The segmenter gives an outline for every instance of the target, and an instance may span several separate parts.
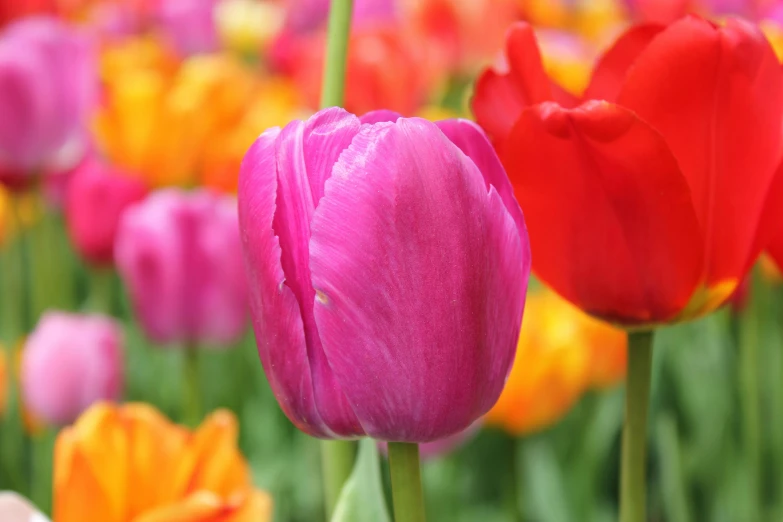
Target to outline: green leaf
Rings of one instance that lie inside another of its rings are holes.
[[[366,438],[361,441],[357,460],[353,470],[341,493],[332,518],[330,522],[391,522],[386,505],[383,490],[377,445],[372,439]]]

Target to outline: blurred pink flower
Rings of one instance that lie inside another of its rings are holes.
[[[12,187],[24,186],[34,176],[46,171],[65,170],[77,164],[87,149],[86,122],[96,94],[97,73],[92,49],[86,37],[55,19],[41,17],[24,19],[7,27],[0,37],[0,112],[3,116],[0,120],[0,180]]]
[[[98,265],[108,265],[113,263],[115,239],[121,216],[130,205],[142,199],[147,193],[148,189],[143,181],[102,162],[96,158],[90,158],[85,161],[72,173],[67,193],[65,211],[69,234],[77,250],[88,262]]]
[[[625,0],[626,5],[635,17],[648,21],[663,23],[670,23],[688,13],[699,13],[705,16],[717,16],[738,15],[754,20],[771,19],[783,22],[783,4],[778,0]]]
[[[138,318],[146,334],[157,343],[231,343],[244,333],[248,318],[246,281],[243,267],[235,198],[204,190],[189,192],[176,189],[167,189],[153,193],[143,201],[128,208],[121,219],[115,246],[115,259],[119,272],[128,288]]]
[[[211,52],[218,48],[218,37],[215,16],[215,11],[218,0],[171,0],[159,2],[157,16],[160,29],[179,53],[185,55]]]
[[[23,398],[26,406],[32,414],[48,423],[60,425],[69,423],[93,403],[100,400],[119,400],[123,386],[123,336],[119,325],[110,317],[99,315],[82,315],[59,312],[49,312],[42,316],[35,329],[26,341],[21,360],[21,381]]]

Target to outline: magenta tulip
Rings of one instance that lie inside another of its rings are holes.
[[[35,329],[28,338],[22,353],[21,372],[22,393],[26,405],[33,414],[49,423],[60,425],[70,423],[94,402],[101,400],[119,400],[123,385],[123,337],[120,326],[110,317],[99,315],[80,315],[61,312],[50,312],[43,315]]]
[[[243,268],[235,198],[206,191],[187,192],[176,189],[168,189],[156,192],[127,209],[121,219],[115,246],[115,260],[120,274],[128,289],[138,318],[147,336],[158,343],[207,344],[231,344],[245,332],[248,318],[246,280]]]
[[[306,122],[294,121],[283,129],[272,128],[261,135],[245,156],[240,174],[239,213],[246,264],[250,278],[251,307],[259,354],[272,388],[286,415],[303,431],[322,438],[354,438],[366,435],[386,441],[425,442],[447,437],[464,430],[496,402],[510,368],[521,323],[530,264],[528,240],[522,214],[512,194],[512,188],[490,144],[478,127],[468,121],[449,120],[436,123],[384,113],[390,121],[367,123],[339,108],[322,110]],[[370,113],[365,121],[384,119]]]
[[[115,238],[122,214],[132,204],[144,198],[147,193],[147,188],[144,182],[98,160],[91,158],[81,164],[72,174],[67,193],[65,210],[69,234],[79,253],[89,262],[95,265],[109,265],[113,263]]]
[[[0,37],[0,152],[0,181],[12,187],[24,186],[32,177],[45,171],[65,170],[76,165],[87,150],[87,121],[95,96],[97,73],[91,48],[84,36],[55,19],[29,17],[7,27]]]

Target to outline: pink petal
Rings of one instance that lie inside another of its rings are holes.
[[[524,232],[526,238],[527,233],[523,215],[518,203],[514,197],[513,188],[499,159],[488,139],[479,126],[471,121],[463,119],[452,119],[435,122],[441,131],[477,165],[484,178],[487,190],[492,186],[497,190],[507,210],[514,220],[519,230]],[[529,252],[525,259],[530,259]]]
[[[381,440],[425,442],[452,435],[467,428],[496,402],[513,360],[522,314],[527,281],[525,241],[494,187],[488,191],[479,169],[430,122],[416,118],[364,127],[338,161],[313,220],[310,248],[313,285],[317,292],[315,316],[329,363],[367,434]]]

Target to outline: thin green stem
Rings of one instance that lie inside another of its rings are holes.
[[[419,451],[418,444],[397,442],[389,442],[388,449],[395,522],[425,522],[425,513],[420,472]]]
[[[633,332],[628,334],[628,367],[626,379],[625,420],[622,439],[622,451],[620,497],[620,522],[646,522],[646,475],[647,429],[652,363],[653,332]]]
[[[350,36],[353,0],[332,0],[330,11],[326,55],[321,97],[321,104],[323,108],[343,105],[344,97],[348,44]],[[352,472],[358,444],[348,441],[322,441],[321,446],[324,495],[327,520],[331,517],[344,484]]]
[[[520,478],[519,460],[521,456],[520,448],[522,439],[506,434],[507,442],[507,454],[506,458],[507,462],[506,476],[504,482],[505,492],[504,496],[505,506],[509,516],[509,520],[516,522],[521,522],[523,519],[521,507],[520,488]]]
[[[351,441],[331,440],[322,440],[321,445],[322,468],[325,508],[327,520],[331,519],[344,484],[351,474],[356,456],[357,443]]]
[[[321,107],[343,106],[348,46],[350,31],[353,0],[332,0],[329,21],[328,36],[321,101]]]
[[[184,418],[187,425],[194,427],[200,423],[202,415],[202,407],[201,384],[199,358],[199,351],[197,346],[191,345],[185,347],[185,385],[186,389],[185,398],[185,403],[183,407]]]
[[[111,269],[103,268],[92,268],[90,271],[90,295],[89,300],[90,308],[100,312],[111,314],[113,313],[113,300],[114,296],[113,291],[113,273]]]
[[[740,319],[739,332],[739,372],[740,394],[743,421],[742,426],[743,445],[748,469],[748,490],[753,495],[752,502],[748,505],[752,511],[747,514],[755,520],[759,518],[761,497],[759,493],[761,486],[761,418],[760,405],[761,399],[760,382],[759,331],[759,310],[755,302],[759,296],[755,294],[754,299],[743,312]]]

